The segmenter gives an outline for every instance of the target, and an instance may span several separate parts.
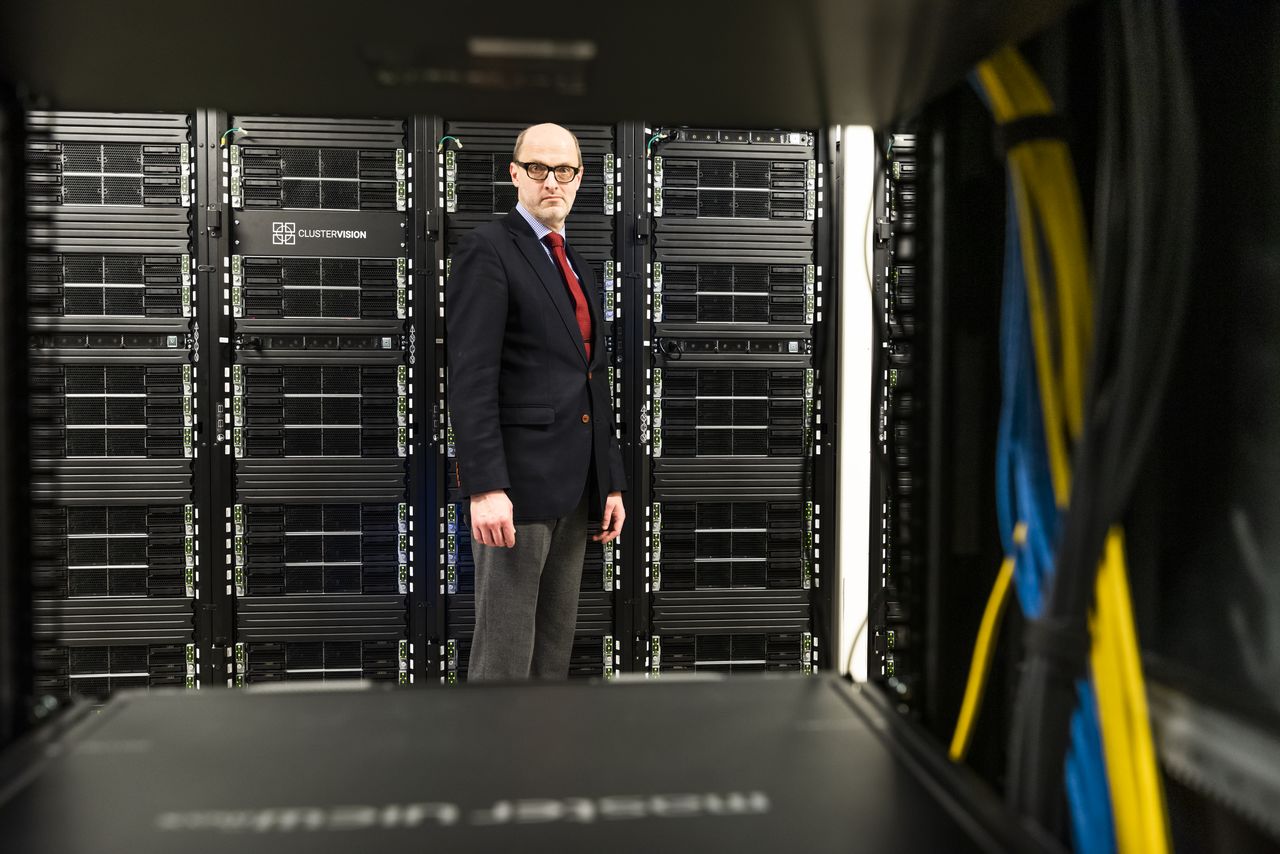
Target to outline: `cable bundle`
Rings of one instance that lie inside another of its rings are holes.
[[[991,644],[1012,577],[1028,623],[1027,650],[1011,734],[1007,790],[1013,806],[1049,827],[1058,827],[1064,781],[1074,842],[1081,851],[1162,852],[1169,848],[1163,797],[1150,727],[1118,519],[1124,511],[1163,396],[1187,298],[1195,193],[1195,129],[1175,7],[1152,0],[1126,0],[1107,13],[1104,132],[1101,146],[1096,227],[1098,305],[1092,305],[1081,210],[1066,144],[1045,131],[1054,105],[1019,54],[1007,48],[978,66],[977,83],[1008,142],[1010,205],[1001,342],[1004,395],[998,443],[998,507],[1006,556],[984,615],[951,755],[963,759],[990,661]],[[1156,247],[1157,214],[1164,240]]]

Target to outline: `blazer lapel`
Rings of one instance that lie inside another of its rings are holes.
[[[581,341],[581,334],[567,289],[558,271],[544,249],[534,237],[515,233],[514,240],[534,270],[556,308],[581,357],[586,360],[585,350]]]
[[[567,245],[567,253],[574,268],[578,273],[581,286],[588,305],[592,321],[593,361],[595,355],[600,353],[604,346],[603,331],[603,311],[600,298],[597,289],[592,268],[574,249],[572,245]]]

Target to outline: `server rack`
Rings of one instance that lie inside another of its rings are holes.
[[[233,670],[235,684],[305,679],[412,682],[415,651],[408,629],[413,568],[410,525],[414,515],[408,484],[411,427],[410,298],[414,247],[409,219],[411,189],[409,128],[403,120],[349,120],[232,116],[218,138],[230,209],[221,303],[231,322],[222,380],[227,392],[223,454],[233,460],[234,476],[219,512],[231,541],[229,584],[234,616]]]
[[[121,687],[197,685],[194,627],[199,580],[195,563],[199,520],[194,499],[193,467],[200,336],[193,290],[193,120],[182,114],[116,114],[37,111],[27,115],[28,281],[31,381],[34,610],[39,694],[100,698]]]
[[[302,679],[451,683],[464,679],[474,620],[474,568],[450,460],[444,300],[450,250],[471,229],[508,212],[515,198],[506,170],[519,124],[449,123],[438,117],[368,120],[250,116],[201,109],[188,117],[37,113],[31,151],[34,415],[37,579],[45,588],[35,612],[47,691],[103,696],[118,687],[148,684],[235,685]],[[577,127],[587,171],[568,228],[601,285],[616,421],[629,481],[627,534],[610,546],[588,543],[571,676],[608,678],[621,671],[814,669],[827,629],[818,526],[834,498],[814,464],[823,447],[824,340],[823,290],[833,284],[824,200],[825,142],[809,133],[673,130],[652,134],[639,122]],[[136,148],[136,173],[109,170],[127,151]]]
[[[925,500],[917,473],[927,451],[927,438],[919,425],[923,404],[916,390],[926,384],[920,368],[925,348],[916,335],[918,300],[916,231],[918,223],[918,169],[915,134],[897,133],[882,136],[883,153],[877,157],[876,220],[873,255],[877,341],[877,402],[873,409],[878,463],[873,469],[873,529],[871,562],[869,676],[887,687],[891,695],[907,708],[915,701],[921,663],[915,656],[921,645],[918,628],[921,606],[916,576],[924,557]]]
[[[647,669],[653,674],[686,670],[812,672],[817,660],[814,606],[823,595],[815,539],[823,504],[815,495],[813,471],[821,380],[814,344],[823,324],[819,308],[825,277],[826,234],[820,227],[826,165],[812,132],[658,129],[646,142],[650,228],[642,362],[645,378],[646,535]]]
[[[610,126],[569,126],[579,140],[583,161],[583,180],[565,229],[579,254],[590,263],[600,288],[609,361],[609,383],[614,392],[615,421],[621,410],[622,344],[622,269],[616,220],[622,208],[620,194],[622,176],[616,152],[616,129]],[[439,278],[439,303],[442,307],[451,251],[468,231],[510,212],[517,199],[508,171],[517,134],[526,124],[445,122],[440,140],[437,164],[444,187],[446,252]],[[440,536],[444,554],[441,584],[444,630],[440,667],[440,680],[451,684],[465,678],[475,620],[474,575],[469,532],[453,472],[454,447],[448,420],[447,372],[443,346],[439,346],[440,411],[445,413],[443,450],[447,484],[453,485],[442,513]],[[579,617],[570,666],[571,677],[612,677],[623,661],[615,602],[622,585],[621,566],[624,541],[620,538],[610,545],[588,542],[579,601]],[[443,322],[436,337],[443,344]]]

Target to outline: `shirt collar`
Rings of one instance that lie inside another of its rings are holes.
[[[521,203],[517,202],[516,209],[531,227],[533,230],[536,238],[541,241],[550,233],[553,231],[541,222],[523,207]],[[566,233],[563,228],[557,231],[562,237],[566,237]]]

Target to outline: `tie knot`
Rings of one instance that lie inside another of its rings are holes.
[[[553,250],[560,249],[564,247],[564,240],[563,236],[555,232],[549,232],[543,239]]]

